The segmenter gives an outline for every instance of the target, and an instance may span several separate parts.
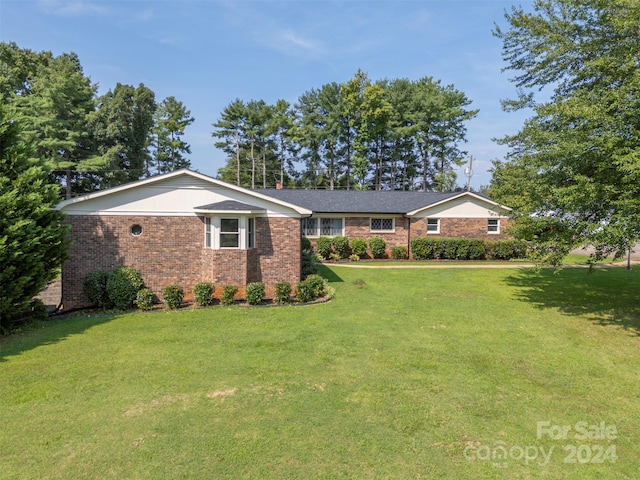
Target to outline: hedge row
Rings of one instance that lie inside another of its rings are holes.
[[[136,269],[129,267],[118,267],[111,271],[96,270],[88,275],[84,283],[84,291],[93,305],[106,310],[111,309],[126,310],[131,308],[135,305],[142,310],[150,310],[158,301],[153,291],[145,287],[140,274]],[[317,275],[309,275],[306,279],[300,282],[297,287],[298,302],[305,302],[323,296],[326,291],[326,281]],[[180,308],[183,304],[184,290],[179,284],[169,284],[162,289],[162,297],[166,307],[170,309]],[[194,286],[193,291],[195,302],[198,306],[208,306],[214,302],[214,296],[215,286],[209,282],[200,282]],[[251,305],[259,305],[265,298],[265,285],[261,282],[254,282],[246,285],[245,292],[245,300]],[[278,282],[275,286],[275,303],[284,304],[291,301],[292,287],[289,282]],[[220,301],[221,305],[232,305],[239,288],[234,285],[224,285]]]
[[[506,260],[521,258],[525,258],[527,254],[527,242],[515,240],[487,240],[477,239],[420,237],[411,240],[411,252],[415,260],[445,259],[450,260],[491,260],[495,259]]]
[[[317,238],[316,243],[316,252],[324,259],[329,259],[336,260],[350,258],[355,258],[354,255],[359,259],[364,258],[367,254],[367,241],[361,238],[355,238],[350,242],[348,238],[344,236],[326,237],[322,236]],[[368,246],[372,257],[377,259],[386,258],[386,243],[384,239],[379,237],[371,237],[368,242]]]

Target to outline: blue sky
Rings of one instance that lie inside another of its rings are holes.
[[[468,133],[465,148],[474,158],[473,187],[489,184],[491,160],[504,157],[507,150],[490,139],[517,132],[525,118],[525,113],[504,113],[499,100],[515,96],[515,87],[509,82],[510,72],[502,73],[501,42],[490,34],[495,24],[504,25],[504,12],[515,4],[530,9],[531,0],[314,1],[310,0],[269,1],[143,0],[2,0],[0,4],[0,40],[38,51],[49,50],[56,54],[73,51],[78,54],[86,75],[99,85],[99,93],[105,93],[119,82],[135,85],[143,83],[155,92],[157,101],[172,95],[185,104],[195,118],[184,138],[192,147],[192,168],[213,176],[225,161],[225,155],[214,147],[211,124],[217,121],[224,107],[237,98],[244,100],[261,99],[273,104],[279,97],[294,103],[304,92],[330,82],[346,82],[360,68],[373,80],[403,78],[414,80],[430,76],[463,91],[480,111],[479,115],[467,124]],[[457,183],[466,184],[462,168]]]

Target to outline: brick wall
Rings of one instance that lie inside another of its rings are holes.
[[[355,238],[362,238],[367,240],[373,237],[378,237],[384,239],[386,243],[387,255],[389,255],[391,246],[401,246],[408,247],[408,233],[409,219],[402,217],[395,217],[395,232],[370,232],[370,217],[347,217],[345,220],[345,234],[351,241]],[[368,256],[371,256],[371,252],[367,249]]]
[[[300,219],[294,218],[256,218],[256,241],[258,265],[258,276],[265,284],[267,297],[273,297],[275,283],[285,281],[290,283],[294,289],[301,277],[301,232]]]
[[[63,303],[66,310],[89,306],[89,302],[83,293],[83,281],[89,273],[97,269],[108,270],[121,265],[134,267],[140,271],[147,287],[151,288],[159,297],[164,286],[173,283],[181,285],[185,291],[185,299],[191,299],[193,286],[200,281],[212,281],[216,286],[216,294],[220,295],[223,285],[234,284],[241,288],[239,295],[243,293],[245,284],[254,281],[264,281],[269,296],[273,293],[275,282],[288,281],[294,285],[300,278],[300,228],[299,219],[256,219],[256,248],[245,250],[214,250],[204,248],[204,229],[202,217],[68,216],[66,221],[71,227],[70,259],[63,265]],[[131,235],[131,226],[136,224],[142,226],[142,234],[138,236]]]

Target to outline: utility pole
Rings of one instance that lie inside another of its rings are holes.
[[[469,165],[465,170],[466,175],[467,173],[467,191],[471,191],[471,178],[473,174],[472,166],[473,162],[473,157],[474,156],[470,155],[469,160]]]

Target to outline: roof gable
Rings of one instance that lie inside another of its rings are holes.
[[[153,215],[178,216],[196,214],[196,207],[228,201],[238,202],[250,206],[252,210],[263,210],[267,215],[282,216],[291,216],[310,215],[311,211],[294,204],[218,180],[191,170],[184,169],[137,181],[63,201],[55,208],[71,215]]]

